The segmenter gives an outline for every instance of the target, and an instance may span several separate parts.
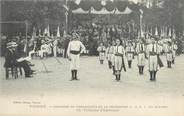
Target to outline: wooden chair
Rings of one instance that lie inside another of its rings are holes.
[[[9,74],[11,74],[13,78],[17,79],[18,78],[18,74],[19,72],[22,77],[22,71],[21,67],[13,66],[10,67],[5,67],[6,79],[6,80],[9,79]],[[19,69],[19,70],[18,71],[18,69]]]

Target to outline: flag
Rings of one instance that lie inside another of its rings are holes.
[[[144,35],[143,28],[140,33],[140,36],[141,38],[145,36]]]
[[[149,7],[150,9],[153,5],[153,2],[149,0]]]
[[[144,37],[144,26],[143,23],[140,29],[140,36],[141,38]]]
[[[140,35],[140,31],[137,31],[138,35],[137,33],[138,36],[138,40],[139,39],[141,34]]]
[[[161,32],[160,36],[163,37],[164,37],[164,27],[161,28]]]
[[[150,32],[152,36],[153,34],[153,27],[151,27]]]
[[[150,8],[150,0],[147,0],[146,3],[146,7],[149,8]]]
[[[167,34],[167,26],[165,26],[164,31],[164,35],[166,38]]]
[[[144,36],[144,32],[142,30],[141,32],[141,38],[145,37]]]
[[[64,29],[63,36],[64,37],[68,36],[67,35],[65,30]]]
[[[172,35],[171,28],[169,28],[169,31],[168,36],[171,37]]]
[[[45,28],[44,31],[44,35],[48,34],[47,33],[47,28]]]
[[[58,25],[57,30],[57,37],[60,37],[60,29]]]
[[[176,36],[175,29],[173,29],[172,38],[175,39],[176,39]]]
[[[39,29],[39,36],[43,35],[41,33],[41,29]]]
[[[54,35],[52,33],[51,36],[52,40],[54,37]]]
[[[34,37],[35,39],[36,35],[36,29],[37,28],[33,27],[33,30],[32,37]]]
[[[47,36],[50,37],[50,29],[48,24],[47,31]]]
[[[150,27],[148,31],[150,33],[152,33],[152,27]]]
[[[155,35],[158,36],[158,28],[156,26],[155,31]]]

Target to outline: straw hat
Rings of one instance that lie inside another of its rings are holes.
[[[7,43],[7,48],[14,48],[18,46],[16,42],[11,42]]]

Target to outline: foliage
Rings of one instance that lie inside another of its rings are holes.
[[[36,0],[32,1],[1,1],[1,13],[2,21],[23,21],[27,20],[29,23],[29,31],[32,32],[33,27],[44,30],[43,29],[49,24],[51,29],[55,34],[58,25],[60,25],[61,31],[63,27],[64,29],[65,17],[65,9],[63,8],[64,0],[56,1],[43,1]],[[144,13],[143,18],[143,22],[144,24],[152,27],[157,26],[161,27],[164,26],[170,27],[174,27],[178,34],[182,32],[184,25],[184,1],[182,0],[161,0],[165,2],[164,3],[162,7],[154,6],[153,7],[148,9],[140,4],[128,3],[130,2],[118,0],[114,0],[114,2],[109,1],[107,2],[105,7],[110,11],[115,7],[116,7],[121,11],[123,11],[127,5],[128,7],[134,11],[134,12],[129,15],[127,20],[127,17],[118,17],[117,19],[123,22],[124,18],[127,22],[128,21],[132,19],[137,24],[139,24],[139,13],[140,15],[139,8],[143,9]],[[100,10],[103,6],[101,5],[100,1],[94,0],[82,0],[80,4],[76,5],[72,0],[68,4],[70,9],[75,9],[79,7],[81,7],[85,10],[89,10],[92,5],[96,10]],[[69,23],[71,27],[73,18],[75,20],[80,19],[79,22],[83,19],[88,20],[90,20],[90,18],[96,18],[96,17],[88,15],[81,15],[77,16],[69,14]],[[99,20],[107,21],[107,16],[103,17]],[[113,19],[114,15],[113,17],[110,19]]]

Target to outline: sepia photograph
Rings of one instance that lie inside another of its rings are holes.
[[[184,116],[184,0],[0,0],[0,116]]]

